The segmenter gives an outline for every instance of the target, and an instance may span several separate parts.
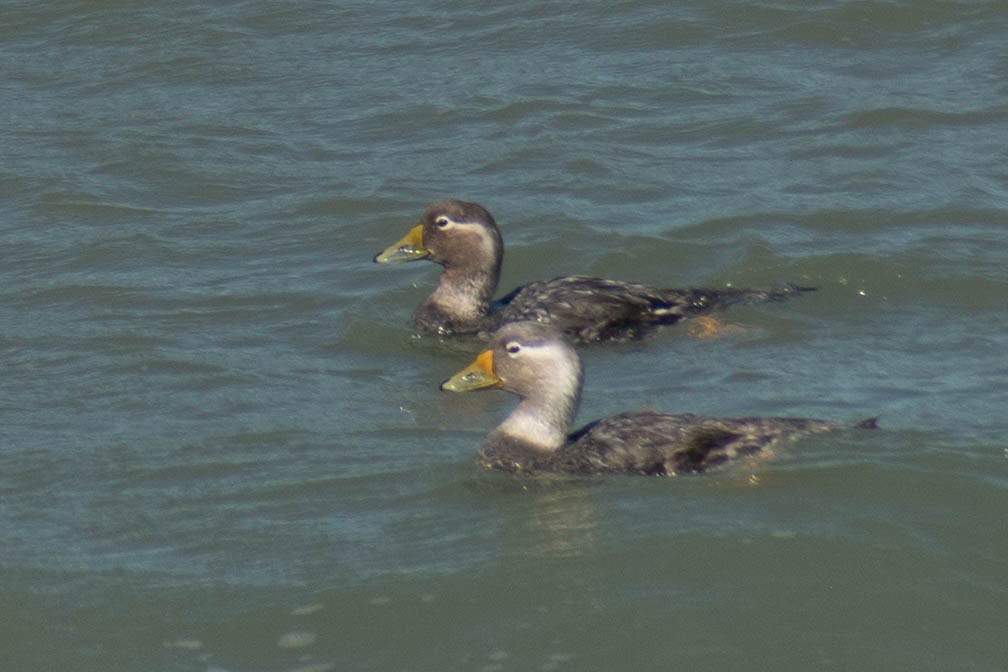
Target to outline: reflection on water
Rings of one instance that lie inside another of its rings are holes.
[[[532,509],[526,523],[524,534],[530,542],[527,548],[528,555],[549,558],[577,557],[597,551],[599,523],[595,500],[590,492],[590,485],[582,478],[578,483],[559,479],[548,487],[539,487],[529,493],[532,501]]]

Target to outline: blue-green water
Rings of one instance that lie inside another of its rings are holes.
[[[0,668],[7,670],[196,670],[205,672],[368,670],[1003,670],[1008,656],[1008,416],[1008,7],[986,2],[541,3],[250,2],[5,2],[0,23],[0,599]],[[587,380],[580,420],[643,406],[722,415],[774,414],[855,420],[879,414],[880,431],[812,437],[759,468],[699,478],[527,480],[480,472],[472,461],[482,436],[515,402],[505,394],[443,395],[436,385],[469,361],[479,345],[415,337],[408,316],[436,281],[434,266],[375,267],[372,255],[404,233],[430,201],[449,196],[480,201],[495,214],[508,244],[502,290],[528,280],[580,272],[674,286],[769,286],[790,280],[819,290],[787,303],[733,310],[724,337],[702,341],[676,326],[640,343],[584,351]]]

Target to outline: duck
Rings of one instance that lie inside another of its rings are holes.
[[[448,336],[480,335],[484,340],[504,323],[531,320],[554,325],[578,344],[636,340],[656,328],[733,304],[783,300],[815,288],[790,285],[769,291],[749,289],[657,288],[645,284],[578,275],[557,277],[520,286],[495,301],[504,251],[501,233],[489,211],[478,203],[449,199],[432,203],[405,236],[373,257],[378,265],[426,259],[444,267],[437,288],[412,314],[413,325],[421,334]]]
[[[583,362],[569,339],[553,326],[530,321],[503,324],[472,363],[443,382],[440,389],[453,393],[498,388],[518,395],[520,403],[483,441],[477,462],[485,468],[514,473],[606,474],[615,473],[667,476],[699,474],[733,463],[769,458],[790,438],[850,428],[871,429],[877,427],[877,417],[853,425],[818,419],[782,417],[753,417],[723,418],[645,410],[626,412],[597,420],[570,432],[579,406],[583,385]]]

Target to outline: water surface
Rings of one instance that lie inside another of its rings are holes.
[[[5,670],[375,670],[808,669],[1001,670],[1007,658],[1006,573],[1008,325],[1008,11],[996,3],[960,2],[548,3],[250,2],[7,3],[0,33],[4,125],[0,129],[0,275],[0,629]],[[814,285],[818,292],[787,303],[738,309],[723,316],[732,329],[714,341],[692,338],[679,325],[634,345],[587,349],[583,420],[642,406],[723,415],[772,414],[856,420],[879,414],[881,430],[802,439],[768,465],[700,478],[521,479],[478,471],[473,459],[481,437],[515,402],[505,394],[442,395],[436,384],[468,362],[479,346],[414,336],[408,315],[435,284],[436,267],[375,267],[370,258],[413,224],[426,203],[449,195],[478,201],[494,212],[508,244],[502,291],[526,280],[582,272],[672,286]]]

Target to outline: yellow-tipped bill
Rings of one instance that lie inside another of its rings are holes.
[[[430,254],[423,244],[423,226],[419,224],[411,228],[404,237],[378,254],[373,260],[377,263],[386,263],[417,260],[424,258]]]
[[[471,364],[442,383],[441,389],[447,391],[462,392],[497,387],[501,385],[502,381],[493,371],[493,354],[491,350],[483,350]]]

